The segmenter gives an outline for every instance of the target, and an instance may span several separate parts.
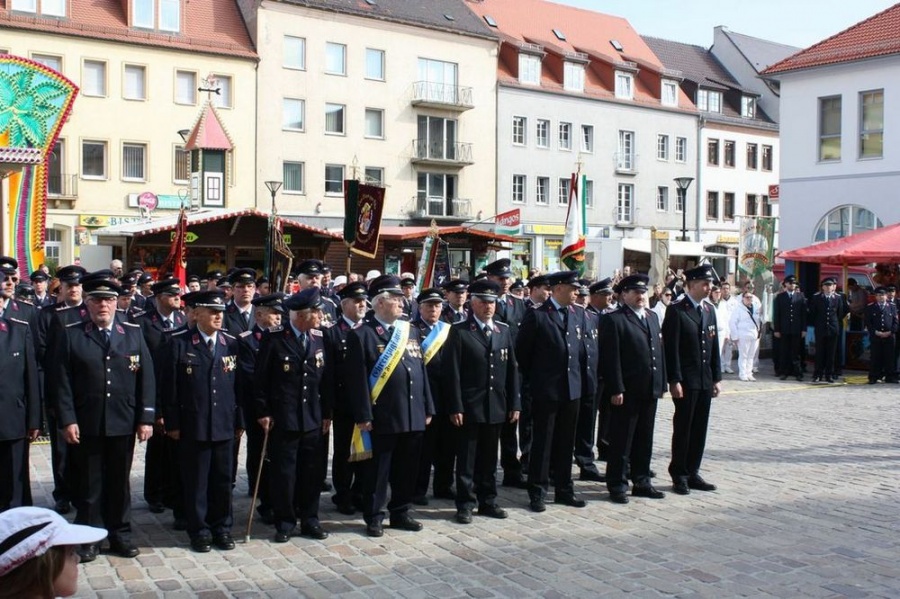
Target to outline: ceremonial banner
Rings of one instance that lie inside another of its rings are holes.
[[[669,264],[669,233],[666,231],[659,231],[652,227],[651,232],[651,243],[650,264],[649,277],[651,285],[659,284],[664,286]]]
[[[439,239],[431,279],[430,287],[440,287],[451,280],[451,269],[450,260],[449,243],[443,241]]]
[[[570,184],[569,202],[567,219],[560,257],[561,261],[569,270],[576,271],[582,276],[585,268],[585,249],[586,245],[584,223],[584,215],[581,201],[578,191],[579,176],[573,172]]]
[[[289,276],[292,266],[293,258],[293,254],[285,240],[283,230],[283,222],[280,218],[276,218],[272,228],[271,239],[272,239],[271,258],[272,263],[268,274],[270,281],[270,287],[273,292],[289,292],[286,288],[290,278]]]
[[[439,246],[439,238],[436,236],[429,235],[424,238],[422,254],[417,269],[417,274],[416,287],[420,290],[432,287],[434,269],[437,256],[437,250]]]
[[[364,185],[354,180],[346,180],[345,185],[345,220],[344,235],[345,241],[352,244],[350,250],[355,253],[370,258],[376,257],[380,232],[385,193],[384,188],[371,185]],[[351,232],[347,226],[352,223],[352,237],[348,236]]]
[[[774,264],[774,235],[776,221],[774,217],[742,217],[740,237],[740,252],[738,262],[739,267],[751,277],[755,277],[766,271],[771,270]]]
[[[173,236],[169,254],[158,270],[162,278],[171,272],[171,277],[179,279],[180,286],[183,290],[187,287],[186,260],[186,247],[188,219],[186,211],[183,207],[180,211],[178,221]]]

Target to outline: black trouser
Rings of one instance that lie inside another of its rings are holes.
[[[522,474],[522,465],[518,457],[519,453],[518,424],[506,422],[502,426],[500,440],[500,455],[501,467],[503,468],[505,480],[515,480],[521,478]]]
[[[502,424],[477,423],[466,414],[463,425],[457,429],[457,453],[458,457],[456,479],[457,490],[456,495],[456,509],[474,509],[476,502],[479,507],[495,505],[497,494],[496,474],[497,462],[497,448]]]
[[[332,480],[335,492],[334,501],[338,506],[347,506],[352,505],[354,496],[361,497],[363,492],[361,476],[362,464],[349,461],[353,430],[356,426],[351,416],[343,412],[335,411],[332,426],[334,443],[332,463]]]
[[[577,423],[574,450],[574,460],[581,470],[596,470],[593,451],[595,438],[595,429],[597,421],[598,408],[597,395],[595,394],[581,398]]]
[[[658,399],[650,397],[637,397],[626,393],[624,404],[617,406],[609,405],[609,429],[606,477],[607,487],[610,493],[625,493],[628,488],[628,475],[629,471],[635,486],[647,486],[651,485],[650,468],[656,414]]]
[[[188,533],[192,539],[205,538],[230,532],[233,523],[232,504],[232,483],[234,438],[222,441],[198,441],[182,437],[179,443],[181,457],[180,463],[184,496],[184,504]]]
[[[781,333],[780,344],[781,363],[780,364],[780,374],[783,376],[801,376],[801,346],[804,338],[799,333],[795,334]]]
[[[143,497],[148,504],[163,504],[167,496],[170,476],[173,470],[172,465],[168,460],[168,455],[166,445],[167,438],[163,432],[162,427],[154,426],[153,435],[146,443]]]
[[[880,337],[870,334],[870,368],[868,377],[869,381],[876,381],[883,377],[889,382],[894,382],[897,378],[897,374],[894,366],[895,344],[893,335],[885,338]]]
[[[279,430],[276,423],[276,428],[272,430],[270,440],[270,450],[272,474],[270,486],[270,490],[277,528],[281,532],[290,532],[296,527],[298,516],[302,527],[318,525],[319,499],[321,491],[322,473],[322,464],[321,455],[324,451],[323,437],[321,427],[309,432]]]
[[[433,490],[436,495],[449,493],[453,482],[454,467],[456,460],[457,448],[455,444],[455,428],[449,420],[449,416],[443,414],[435,416],[423,435],[422,448],[417,479],[413,497],[423,497],[427,495],[433,464],[434,470]]]
[[[711,403],[711,392],[706,390],[685,389],[683,398],[673,399],[675,410],[673,421],[672,456],[669,468],[669,473],[674,481],[684,481],[698,474],[704,453]]]
[[[51,444],[51,464],[54,482],[53,497],[55,502],[63,501],[68,502],[72,500],[72,491],[66,477],[66,472],[69,467],[69,447],[65,439],[65,432],[58,427],[58,421],[54,411],[48,409],[47,414],[48,427]]]
[[[264,429],[254,420],[247,419],[247,428],[245,432],[247,440],[247,448],[245,465],[248,478],[248,493],[252,496],[258,476],[260,478],[258,496],[260,509],[268,508],[271,504],[268,472],[271,463],[267,456],[263,461],[261,470],[260,461],[263,456],[263,446],[265,435]]]
[[[607,459],[609,440],[608,442],[609,432],[609,412],[611,408],[609,398],[604,392],[603,383],[604,382],[600,381],[597,395],[598,399],[597,422],[596,444],[598,460],[604,461]]]
[[[130,479],[135,439],[135,434],[120,436],[81,436],[79,444],[70,446],[71,458],[79,475],[77,479],[71,481],[74,488],[74,501],[77,512],[74,523],[88,525],[107,529],[110,542],[130,542],[131,531],[130,518],[131,504]]]
[[[562,495],[571,495],[574,491],[572,479],[572,458],[574,447],[575,431],[578,418],[579,400],[555,401],[533,401],[532,408],[534,427],[531,457],[528,475],[528,491],[531,498],[543,497],[549,489],[549,474],[552,468],[557,498]]]
[[[31,505],[30,493],[25,493],[29,488],[28,465],[28,442],[23,437],[22,439],[6,440],[0,441],[0,481],[4,481],[0,485],[0,512],[17,507]]]
[[[837,347],[837,342],[839,338],[835,335],[829,335],[824,332],[816,331],[816,340],[815,370],[814,377],[830,377],[834,376],[835,351]]]
[[[235,486],[237,478],[237,473],[241,441],[243,434],[239,438],[236,433],[232,447],[233,453],[231,465],[232,469],[231,474],[231,480],[232,488]]]
[[[393,434],[372,434],[373,456],[371,468],[365,469],[364,504],[364,518],[367,523],[381,522],[385,515],[384,509],[386,504],[392,518],[403,515],[408,512],[415,486],[423,433],[419,431]],[[388,504],[387,499],[389,484],[391,500]]]

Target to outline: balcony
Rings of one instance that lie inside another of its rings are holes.
[[[430,141],[418,139],[412,141],[412,162],[416,164],[446,166],[455,166],[459,167],[474,164],[473,158],[472,143],[458,142],[449,142],[445,140]]]
[[[409,212],[410,218],[430,220],[431,218],[464,221],[471,218],[471,200],[460,198],[447,198],[439,196],[428,196],[420,194],[413,199],[415,208]]]
[[[78,175],[62,174],[48,174],[47,179],[48,201],[55,210],[61,207],[73,208],[78,195],[77,191]]]
[[[412,105],[416,106],[462,112],[473,108],[472,93],[472,88],[424,81],[420,81],[413,84],[413,92]]]
[[[614,156],[615,170],[616,174],[633,176],[638,174],[637,161],[638,156],[632,152],[628,152],[624,153],[615,153]]]

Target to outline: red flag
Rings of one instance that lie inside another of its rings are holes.
[[[351,249],[355,253],[372,259],[376,256],[379,239],[385,195],[384,188],[371,185],[358,185],[358,196],[356,206],[355,234]]]
[[[186,288],[186,243],[188,219],[186,211],[182,208],[180,212],[176,226],[172,236],[172,242],[169,253],[166,259],[159,269],[162,277],[171,272],[171,277],[179,279],[181,288]]]

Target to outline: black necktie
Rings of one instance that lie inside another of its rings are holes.
[[[110,330],[108,329],[101,329],[103,336],[104,345],[107,349],[108,348],[110,347]]]
[[[698,315],[702,322],[702,307],[699,303],[696,308]]]
[[[207,346],[208,350],[212,353],[214,353],[214,343],[212,338],[207,339]]]
[[[492,335],[492,333],[491,329],[489,325],[485,324],[482,329],[485,336],[488,340],[490,340]]]
[[[247,312],[243,312],[242,314],[245,325],[249,326],[249,311]]]
[[[163,321],[163,326],[164,330],[169,330],[173,327],[172,322],[169,318],[164,318]]]
[[[298,340],[302,350],[305,353],[307,349],[307,337],[306,333],[300,333],[299,337],[298,335]]]
[[[567,311],[566,307],[563,307],[559,308],[560,319],[564,326],[566,325],[567,317]]]

